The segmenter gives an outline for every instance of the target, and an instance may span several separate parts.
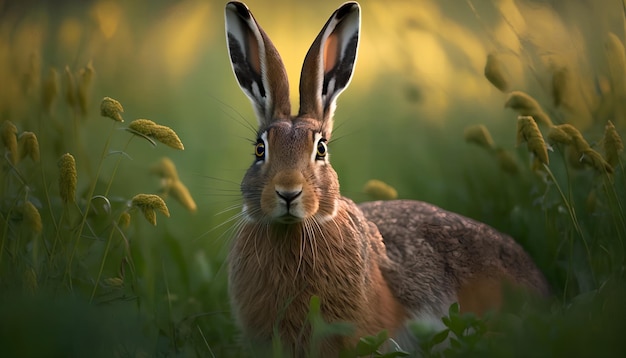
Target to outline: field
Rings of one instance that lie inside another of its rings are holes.
[[[223,1],[28,1],[0,1],[0,128],[1,132],[0,185],[0,349],[2,356],[201,357],[254,356],[255,350],[242,341],[230,312],[225,262],[234,218],[240,210],[239,183],[252,158],[256,121],[250,104],[238,87],[229,65],[224,32]],[[359,202],[378,198],[365,184],[374,178],[394,187],[399,198],[424,200],[486,223],[514,237],[530,254],[550,282],[554,295],[549,302],[530,302],[515,296],[500,314],[482,318],[460,315],[452,306],[444,331],[431,331],[416,324],[413,331],[421,339],[424,356],[623,356],[626,352],[626,265],[626,165],[622,139],[626,133],[626,27],[623,1],[572,3],[528,1],[362,1],[362,34],[355,75],[349,88],[339,98],[330,150],[343,195]],[[247,3],[282,55],[291,81],[293,105],[298,102],[297,83],[303,56],[327,18],[341,2],[253,1]],[[374,356],[385,336],[363,338],[358,353]],[[315,320],[320,335],[338,328]],[[448,336],[447,348],[432,348]],[[313,300],[310,317],[317,318]]]

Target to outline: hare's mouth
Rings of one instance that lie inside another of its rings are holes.
[[[276,222],[283,224],[293,224],[300,223],[303,219],[300,217],[295,216],[289,213],[287,213],[283,215],[276,218],[275,219]]]

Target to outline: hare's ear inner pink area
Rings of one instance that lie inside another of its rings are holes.
[[[250,32],[247,37],[248,37],[247,42],[248,50],[247,55],[249,56],[248,61],[252,69],[257,75],[261,76],[261,63],[259,55],[259,47],[256,39],[252,33]]]
[[[333,35],[329,36],[325,44],[324,49],[324,72],[327,73],[332,70],[335,66],[337,62],[338,58],[338,45],[339,45],[337,36],[333,34]]]

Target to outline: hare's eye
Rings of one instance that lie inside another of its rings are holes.
[[[255,147],[255,154],[257,161],[260,160],[264,160],[265,158],[265,144],[263,140],[259,139],[256,144]]]
[[[322,138],[317,142],[316,160],[322,160],[326,157],[327,153],[327,143],[326,145],[327,140],[323,138]]]

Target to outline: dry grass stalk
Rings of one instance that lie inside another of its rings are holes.
[[[87,65],[79,71],[78,81],[77,96],[78,104],[82,114],[86,115],[88,111],[89,102],[91,86],[92,82],[95,72],[91,60]]]
[[[78,101],[76,93],[76,82],[73,74],[69,67],[70,66],[66,66],[64,71],[65,83],[65,98],[68,105],[72,108],[76,105]]]
[[[547,147],[545,143],[542,135],[533,117],[527,116],[519,116],[517,124],[517,141],[518,145],[524,142],[526,142],[529,151],[534,154],[538,161],[544,164],[549,164],[549,159],[547,151]]]
[[[60,195],[63,202],[67,204],[75,202],[75,196],[77,184],[77,176],[76,165],[74,157],[70,154],[66,152],[61,158],[59,162],[59,185]]]
[[[129,129],[142,135],[153,138],[158,141],[175,149],[183,150],[184,147],[177,134],[170,128],[166,126],[160,125],[148,119],[138,119],[131,122],[129,126]]]

